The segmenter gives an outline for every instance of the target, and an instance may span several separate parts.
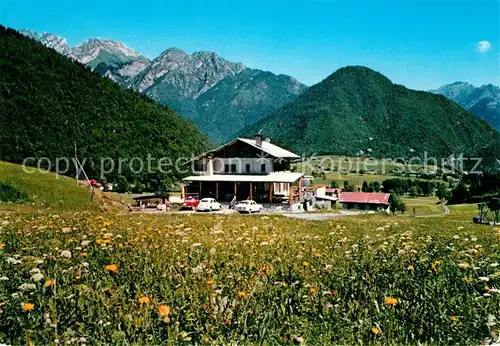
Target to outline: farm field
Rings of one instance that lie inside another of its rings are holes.
[[[381,183],[385,180],[395,178],[421,179],[413,175],[409,178],[404,175],[398,175],[392,174],[392,170],[396,169],[403,172],[411,172],[415,173],[434,172],[437,170],[437,166],[406,164],[390,161],[341,156],[319,156],[308,158],[303,162],[295,164],[295,169],[310,175],[312,172],[312,168],[325,172],[325,177],[317,176],[314,180],[314,184],[321,184],[330,185],[333,180],[342,188],[344,181],[348,181],[352,186],[361,187],[364,181]]]
[[[484,344],[498,339],[500,330],[500,228],[471,224],[472,209],[452,206],[452,213],[438,218],[427,218],[371,215],[317,222],[287,219],[279,216],[259,216],[98,214],[87,211],[52,213],[45,211],[27,213],[9,212],[0,215],[0,343],[45,345],[58,343],[99,344],[283,344]]]

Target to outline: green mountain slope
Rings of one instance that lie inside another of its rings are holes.
[[[252,69],[246,69],[232,77],[227,77],[196,99],[198,116],[193,120],[215,141],[221,143],[232,139],[236,132],[272,113],[288,102],[293,101],[296,97],[307,89],[304,85],[290,77]]]
[[[499,134],[491,126],[442,96],[408,89],[402,86],[394,84],[381,74],[365,67],[355,66],[340,69],[270,116],[243,131],[246,136],[262,129],[265,135],[282,144],[290,147],[299,152],[312,153],[329,153],[353,155],[370,154],[377,157],[388,156],[399,156],[410,157],[416,154],[422,156],[424,152],[434,156],[442,156],[454,153],[473,153],[482,148],[499,143]]]
[[[89,188],[75,185],[75,180],[68,177],[61,176],[57,176],[53,173],[48,173],[32,168],[23,169],[23,166],[0,161],[0,184],[6,184],[12,187],[27,197],[24,203],[27,207],[32,206],[39,208],[48,208],[58,210],[87,210],[98,206],[91,202]],[[0,210],[9,206],[0,197]]]
[[[107,157],[129,159],[135,157],[146,158],[148,154],[155,158],[168,157],[173,159],[198,153],[210,145],[209,140],[191,123],[178,116],[175,112],[131,91],[122,89],[119,85],[76,63],[35,41],[24,36],[13,30],[0,26],[0,160],[20,163],[27,157],[47,157],[53,160],[57,157],[72,157],[74,152],[73,141],[77,142],[80,158],[87,158],[86,167],[91,175],[97,175],[101,158]],[[128,164],[123,164],[123,175],[130,180],[142,181],[147,178],[140,174],[132,175],[128,169]],[[116,172],[111,178],[116,180]]]

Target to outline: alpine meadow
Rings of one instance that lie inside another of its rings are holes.
[[[500,10],[498,1],[434,1],[432,5],[403,1],[373,1],[259,2],[231,4],[223,2],[99,1],[75,2],[15,0],[0,0],[0,346],[124,345],[500,345],[500,72],[498,64]]]

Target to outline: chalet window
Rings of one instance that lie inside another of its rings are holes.
[[[227,173],[235,173],[236,171],[236,164],[230,164],[232,165],[226,164],[225,164],[224,168],[224,172]]]
[[[246,170],[245,168],[246,173],[250,173],[250,164],[246,164]]]
[[[206,171],[206,165],[202,162],[197,162],[195,165],[195,171],[201,172],[202,171]]]
[[[266,164],[261,164],[261,172],[264,173],[266,172]]]

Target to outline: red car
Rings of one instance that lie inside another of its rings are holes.
[[[189,209],[193,210],[197,208],[200,202],[200,201],[197,197],[191,196],[187,196],[189,197],[186,197],[181,205],[180,209],[182,210],[185,209]]]

